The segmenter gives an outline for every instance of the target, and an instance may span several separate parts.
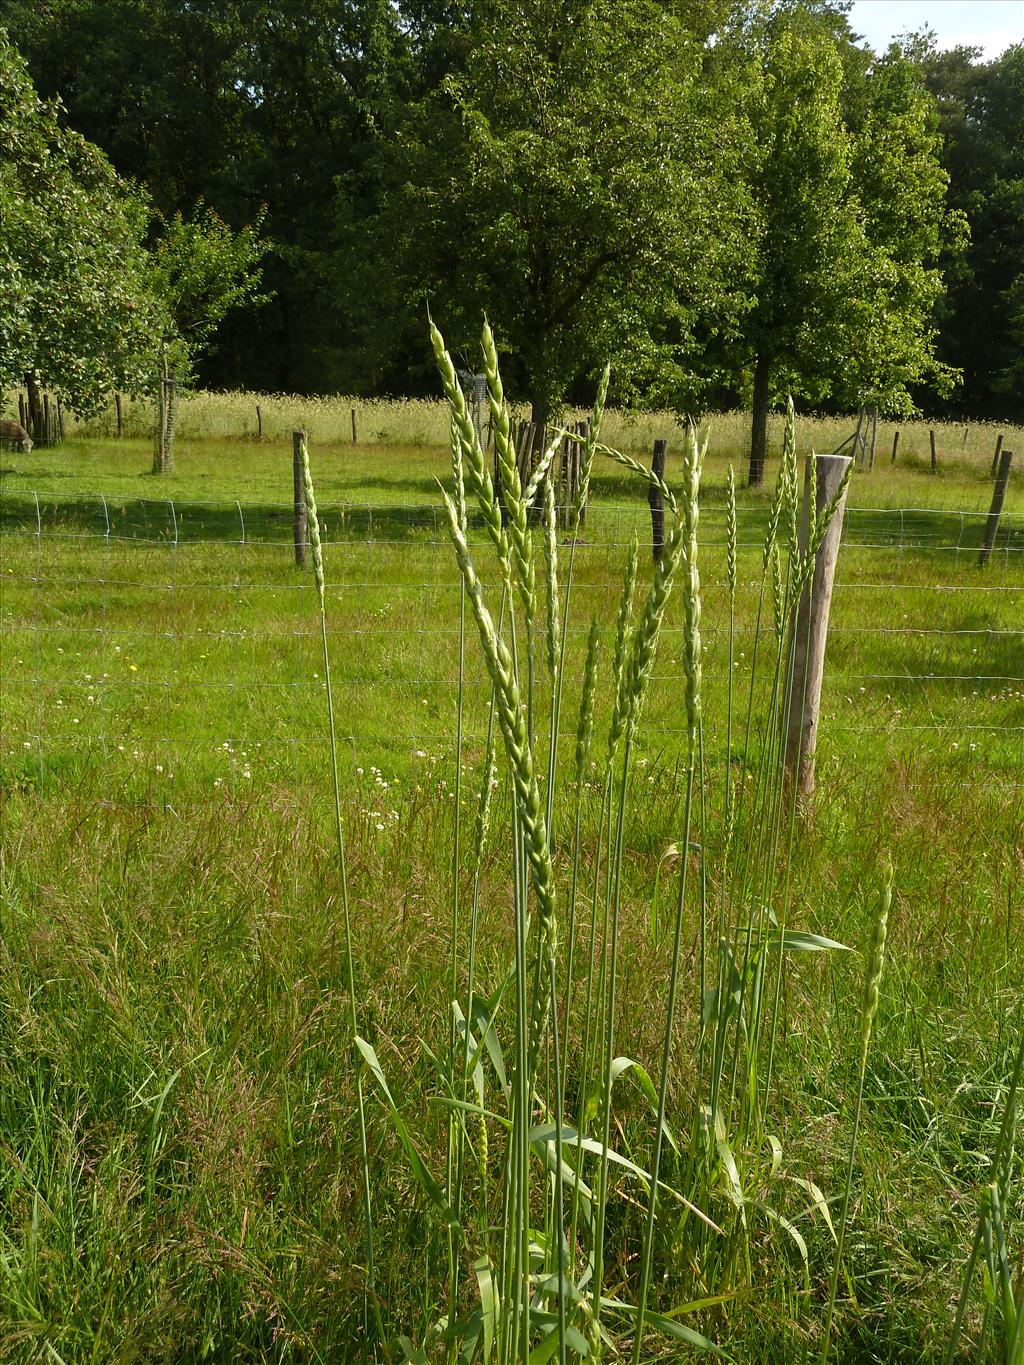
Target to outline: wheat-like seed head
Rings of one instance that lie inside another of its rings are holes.
[[[687,580],[683,619],[686,689],[686,703],[691,754],[695,745],[702,703],[702,645],[700,632],[701,598],[698,562],[698,531],[700,484],[708,437],[699,445],[695,429],[691,429],[683,470],[683,518],[684,546]]]
[[[862,1009],[861,1032],[861,1068],[865,1066],[874,1021],[878,1009],[880,985],[883,973],[889,914],[892,900],[894,872],[890,863],[885,873],[878,912],[873,929],[872,940],[866,966]]]
[[[814,570],[815,559],[827,532],[845,498],[853,470],[853,465],[851,461],[834,496],[813,519],[809,528],[808,544],[804,553],[798,557],[795,590],[799,592]]]
[[[498,554],[504,573],[508,575],[508,546],[493,485],[454,365],[445,347],[442,335],[435,324],[430,322],[431,343],[451,414],[451,420],[460,441],[466,478],[478,500],[488,534]]]
[[[325,608],[325,584],[322,546],[307,444],[305,436],[301,438],[300,453],[307,514],[307,521],[313,565],[314,579],[319,597],[322,613]]]
[[[638,541],[635,531],[631,538],[617,620],[612,669],[615,697],[608,742],[608,763],[610,764],[624,727],[627,714],[626,697],[626,664],[630,623],[638,566]]]
[[[535,604],[535,577],[532,560],[532,538],[529,530],[527,512],[531,498],[524,498],[511,434],[510,421],[504,397],[497,352],[490,326],[485,319],[482,335],[482,347],[488,387],[488,401],[492,418],[492,427],[501,480],[501,489],[507,513],[507,534],[511,545],[520,595],[528,625],[532,622]]]
[[[537,465],[530,478],[523,496],[524,505],[528,509],[533,506],[537,492],[546,477],[566,433],[563,429],[558,429],[554,438],[543,453]]]
[[[737,562],[738,524],[735,473],[730,463],[727,474],[726,498],[727,542],[727,578],[730,595],[735,595],[737,580]]]
[[[558,650],[560,630],[558,581],[557,576],[557,517],[553,479],[549,477],[544,482],[544,550],[546,571],[547,639],[547,659],[552,685],[557,681],[559,654]]]
[[[493,784],[496,773],[494,735],[493,726],[489,728],[483,768],[483,778],[477,808],[474,835],[474,851],[475,865],[478,870],[481,866],[489,830]]]
[[[594,711],[598,663],[600,650],[600,631],[598,620],[594,616],[590,627],[585,665],[576,744],[576,777],[577,787],[582,784],[591,750],[594,722]]]
[[[674,516],[678,516],[678,507],[676,497],[668,485],[649,467],[627,454],[597,441],[596,448],[608,457],[637,474],[659,490]]]
[[[457,426],[453,416],[449,425],[450,447],[455,495],[455,504],[459,517],[460,525],[465,533],[467,527],[467,514],[465,494],[465,485],[462,446]]]
[[[605,367],[600,378],[594,407],[589,424],[581,458],[579,483],[575,513],[575,524],[578,531],[587,503],[594,455],[597,448],[610,379],[610,362]]]
[[[781,568],[781,555],[777,541],[772,545],[770,559],[773,614],[773,627],[777,639],[781,640],[783,635],[785,611],[784,589],[782,581]]]
[[[787,531],[790,556],[798,555],[799,514],[800,495],[795,436],[795,409],[791,395],[787,399],[782,462],[786,488],[785,504],[787,515]]]
[[[442,495],[458,563],[477,624],[486,664],[494,685],[497,714],[511,768],[517,803],[535,890],[539,919],[547,951],[553,954],[557,938],[555,915],[555,883],[543,809],[534,766],[525,713],[510,652],[498,635],[484,599],[465,537],[458,524],[457,511],[443,488]]]
[[[630,656],[626,671],[624,721],[630,733],[636,732],[653,666],[664,613],[672,587],[675,573],[684,553],[686,538],[684,526],[677,523],[673,527],[663,548],[662,556],[656,566],[654,576],[643,611],[634,634]]]

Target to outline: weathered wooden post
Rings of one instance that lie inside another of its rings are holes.
[[[123,436],[123,425],[122,402],[120,393],[116,391],[115,396],[116,428],[116,434],[119,441]]]
[[[900,429],[897,428],[893,437],[891,461],[892,463],[896,463],[900,439]]]
[[[999,450],[1002,450],[1002,431],[1001,430],[995,439],[995,454],[993,457],[993,472],[990,474],[995,478],[999,471]],[[22,422],[22,427],[26,424]]]
[[[1009,480],[1013,452],[1007,449],[1002,451],[993,497],[985,529],[979,557],[979,568],[984,566],[994,546],[1000,518]]]
[[[868,468],[873,470],[877,438],[877,432],[878,418],[877,407],[873,406],[869,409],[870,419],[870,443],[868,455]]]
[[[52,437],[52,425],[51,408],[48,393],[43,392],[43,418],[44,438],[42,444],[50,446],[54,443]]]
[[[931,467],[932,472],[936,474],[938,467],[936,441],[934,429],[930,429],[929,433],[930,439]]]
[[[303,474],[302,447],[306,437],[305,430],[293,430],[293,481],[294,513],[293,528],[295,563],[298,568],[302,569],[306,568],[307,524],[307,512]]]
[[[27,421],[27,412],[25,398],[20,391],[18,395],[19,423],[23,429],[28,430]]]
[[[962,452],[966,450],[966,448],[969,432],[969,426],[965,426],[962,441]]]
[[[353,446],[357,444],[356,407],[351,407],[351,419],[352,441]]]
[[[56,399],[56,435],[58,443],[62,443],[64,439],[64,433],[63,412],[62,403],[59,395]]]
[[[791,652],[792,670],[790,679],[786,761],[802,795],[808,796],[815,790],[814,763],[830,606],[845,509],[844,495],[816,556],[814,570],[798,604]],[[810,524],[812,488],[815,512],[819,513],[835,497],[851,460],[848,456],[822,455],[807,457],[800,536],[801,546],[806,547]]]
[[[261,408],[259,404],[256,405],[257,433],[257,440],[261,442],[263,437]]]
[[[664,500],[660,489],[652,482],[648,482],[648,501],[651,512],[652,526],[652,550],[655,563],[661,560],[664,543]],[[663,439],[655,439],[652,463],[652,471],[659,480],[664,480],[667,445],[667,441]]]

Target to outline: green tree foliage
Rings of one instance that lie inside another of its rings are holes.
[[[191,222],[176,212],[154,238],[154,215],[144,190],[120,180],[102,152],[81,136],[61,126],[59,105],[39,99],[21,58],[0,29],[0,138],[5,168],[0,189],[0,390],[28,377],[31,398],[41,377],[78,412],[92,411],[112,388],[138,394],[151,388],[162,358],[187,379],[198,356],[211,347],[217,327],[230,310],[260,302],[258,262],[265,248],[255,224],[235,234],[211,211],[201,206]]]
[[[253,307],[268,301],[268,295],[258,292],[261,276],[259,264],[268,246],[259,236],[260,218],[235,234],[210,208],[200,205],[191,221],[176,212],[164,225],[152,248],[149,265],[151,287],[167,309],[167,325],[162,341],[167,361],[180,379],[189,379],[198,358],[213,346],[218,326],[233,309]]]
[[[258,339],[240,314],[224,319],[216,353],[200,364],[200,377],[209,384],[250,384],[269,388],[326,389],[337,387],[339,354],[344,359],[347,302],[336,287],[338,265],[332,220],[339,191],[357,220],[375,203],[375,157],[388,106],[407,97],[401,15],[384,0],[50,0],[0,0],[0,22],[8,21],[43,93],[61,93],[71,125],[105,148],[120,173],[146,183],[158,210],[169,217],[202,201],[234,228],[253,222],[265,206],[264,232],[273,245],[263,263],[264,279],[276,305],[262,314]]]
[[[544,421],[575,379],[612,357],[620,391],[661,381],[692,318],[716,289],[720,297],[728,262],[739,254],[741,201],[727,172],[738,156],[731,118],[704,78],[702,45],[661,4],[578,0],[556,6],[537,0],[509,6],[484,0],[472,7],[462,61],[409,111],[397,130],[382,211],[376,226],[378,292],[391,300],[391,312],[422,317],[425,302],[444,317],[447,334],[468,344],[478,331],[481,303],[518,368],[518,386],[532,402],[535,420]],[[376,339],[379,348],[397,340],[387,335]]]
[[[273,244],[261,266],[276,305],[262,314],[258,333],[233,312],[219,325],[217,354],[198,363],[203,381],[308,390],[421,391],[433,384],[421,334],[428,299],[455,343],[472,344],[483,299],[508,357],[509,387],[543,414],[565,394],[576,395],[599,355],[615,355],[619,396],[693,408],[757,394],[758,422],[786,389],[816,404],[876,401],[892,410],[928,401],[963,367],[969,405],[1011,402],[1021,263],[1019,57],[980,68],[971,53],[957,66],[927,44],[877,57],[852,34],[845,0],[574,0],[562,6],[524,0],[91,0],[0,0],[0,19],[13,29],[44,94],[62,94],[71,125],[105,148],[119,173],[145,183],[168,222],[201,200],[228,225],[251,223],[266,204],[265,232]],[[949,202],[971,220],[971,253],[961,256],[962,220],[945,207],[939,148],[954,186]],[[953,286],[943,303],[940,267]]]
[[[741,30],[721,58],[745,64],[744,88],[751,140],[748,174],[757,219],[750,239],[745,288],[751,302],[725,352],[710,353],[711,362],[749,374],[754,402],[749,480],[759,482],[763,474],[768,410],[773,395],[786,391],[815,402],[833,401],[850,407],[869,400],[893,411],[911,407],[909,387],[928,378],[943,384],[951,377],[933,362],[934,310],[942,288],[937,262],[942,245],[957,229],[945,210],[946,177],[937,161],[937,138],[931,104],[914,69],[896,54],[868,65],[850,56],[815,12],[772,13],[765,25]]]
[[[43,376],[75,408],[86,413],[114,386],[139,393],[153,378],[158,341],[165,327],[165,311],[151,287],[150,260],[144,245],[150,212],[142,195],[119,180],[100,149],[60,125],[58,106],[39,101],[22,60],[0,29],[0,144],[4,168],[0,186],[0,391],[29,375]]]
[[[940,324],[939,355],[963,371],[963,388],[957,402],[961,410],[1017,421],[1024,420],[1024,319],[1020,313],[1024,292],[1024,43],[1010,47],[997,61],[980,62],[981,50],[963,47],[944,52],[937,51],[933,34],[923,33],[904,44],[905,55],[919,67],[937,104],[942,136],[942,160],[951,178],[950,201],[967,216],[971,242],[965,254],[945,260],[948,289]]]

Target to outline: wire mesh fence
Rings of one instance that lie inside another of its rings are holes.
[[[6,499],[0,517],[1,774],[6,785],[43,791],[62,785],[102,801],[169,804],[266,796],[297,805],[328,783],[320,628],[311,576],[294,567],[291,504],[28,496]],[[847,509],[833,601],[819,735],[819,773],[854,764],[867,780],[915,783],[940,759],[948,781],[983,782],[1019,801],[1024,791],[1024,514],[1006,510],[989,561],[978,565],[986,514],[930,508],[853,507]],[[367,817],[386,822],[397,792],[424,788],[425,774],[449,771],[454,748],[461,623],[460,584],[439,506],[338,503],[322,505],[330,644],[336,713],[349,780],[368,784]],[[565,743],[572,743],[576,689],[590,617],[613,621],[630,539],[650,547],[650,512],[639,501],[594,503],[576,552],[567,641]],[[708,763],[725,762],[729,635],[725,578],[725,515],[712,489],[700,519]],[[746,697],[761,639],[773,630],[772,609],[762,590],[762,548],[767,506],[741,513],[738,598],[732,641],[734,695]],[[641,761],[651,774],[680,761],[683,733],[679,598],[671,602],[641,734]],[[464,743],[470,761],[482,751],[490,691],[467,620]],[[537,724],[545,724],[544,641],[534,643]],[[496,610],[498,595],[493,570],[486,587]],[[433,797],[449,795],[443,781],[430,786]]]

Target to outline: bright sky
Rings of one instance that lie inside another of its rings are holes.
[[[946,49],[961,45],[981,47],[986,58],[994,58],[1011,44],[1024,41],[1024,0],[854,0],[849,19],[853,30],[863,36],[876,51],[884,51],[891,39],[903,33],[929,28],[935,32],[939,49]]]

